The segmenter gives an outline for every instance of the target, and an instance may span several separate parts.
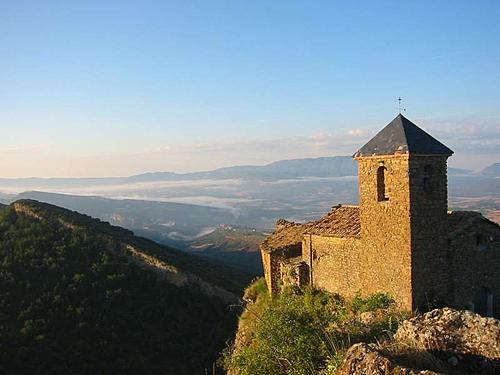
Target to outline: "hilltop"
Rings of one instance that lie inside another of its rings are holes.
[[[137,234],[168,246],[201,256],[207,257],[218,263],[223,263],[238,268],[239,274],[245,278],[245,286],[254,276],[262,274],[262,265],[259,252],[259,245],[265,236],[259,231],[237,227],[230,225],[236,220],[234,215],[227,209],[221,208],[170,202],[157,202],[125,199],[121,200],[92,196],[81,196],[31,191],[18,194],[17,199],[29,199],[47,203],[79,212],[128,229]]]
[[[17,195],[16,199],[29,199],[47,203],[79,212],[126,228],[138,233],[148,232],[148,238],[176,247],[183,242],[188,242],[194,240],[198,234],[210,226],[231,222],[234,217],[227,209],[182,203],[149,201],[128,199],[111,199],[98,196],[87,196],[62,194],[34,191],[28,191]]]
[[[493,177],[499,177],[500,175],[500,163],[495,163],[491,165],[482,170],[481,174]]]
[[[19,200],[0,212],[0,333],[0,373],[132,373],[205,374],[205,368],[211,368],[226,340],[234,332],[236,312],[230,309],[230,305],[239,301],[239,294],[245,281],[238,279],[238,275],[204,260],[136,236],[130,231],[56,206],[29,200]]]

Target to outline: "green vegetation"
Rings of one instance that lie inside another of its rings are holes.
[[[160,278],[158,274],[134,262],[127,255],[124,243],[130,244],[181,269],[196,272],[207,281],[222,285],[227,282],[234,290],[238,290],[238,284],[229,282],[220,270],[208,263],[134,236],[131,232],[60,208],[31,201],[25,201],[21,204],[44,218],[38,219],[17,212],[11,207],[0,211],[0,374],[35,373],[39,374],[118,373],[205,374],[205,368],[211,368],[221,349],[234,331],[236,320],[235,315],[219,298],[206,296],[197,286],[179,288]]]
[[[383,294],[377,294],[364,299],[358,296],[351,301],[344,300],[338,296],[307,287],[302,289],[295,288],[287,289],[272,298],[268,296],[264,280],[260,278],[246,290],[245,299],[250,301],[240,319],[238,334],[234,343],[226,352],[224,360],[226,368],[236,374],[248,375],[271,374],[333,374],[342,361],[347,348],[357,342],[375,342],[389,338],[395,332],[398,324],[405,316],[396,310],[392,298]]]
[[[68,226],[79,228],[80,231],[92,232],[96,232],[110,237],[121,242],[129,244],[140,249],[144,249],[147,253],[169,264],[202,277],[205,281],[223,288],[236,294],[241,294],[248,283],[248,278],[245,274],[242,278],[239,271],[221,265],[208,259],[190,255],[185,252],[168,246],[162,245],[148,239],[134,235],[132,231],[116,226],[111,225],[98,219],[46,203],[30,200],[19,200],[17,202],[30,209],[33,213],[59,225],[63,223]]]
[[[352,309],[355,312],[364,312],[375,311],[379,309],[386,309],[394,304],[394,299],[390,296],[386,294],[382,293],[371,295],[366,298],[362,298],[359,294],[354,297],[351,303]]]

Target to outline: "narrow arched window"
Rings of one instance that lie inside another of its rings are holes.
[[[386,169],[384,166],[380,166],[377,170],[377,193],[378,201],[385,201],[389,199],[386,189]]]
[[[423,179],[422,183],[424,193],[425,192],[430,192],[432,189],[432,184],[431,180],[432,174],[432,166],[430,165],[426,165],[424,168]]]

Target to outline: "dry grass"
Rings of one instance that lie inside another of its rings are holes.
[[[432,351],[424,350],[420,347],[411,343],[404,343],[390,340],[380,344],[379,349],[383,355],[400,365],[414,369],[425,370],[430,370],[442,373],[450,373],[450,366],[442,360],[434,355]]]

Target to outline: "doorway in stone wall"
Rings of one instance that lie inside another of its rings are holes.
[[[476,292],[474,296],[473,305],[473,310],[474,312],[483,316],[493,316],[493,295],[490,289],[485,287],[480,287]]]

